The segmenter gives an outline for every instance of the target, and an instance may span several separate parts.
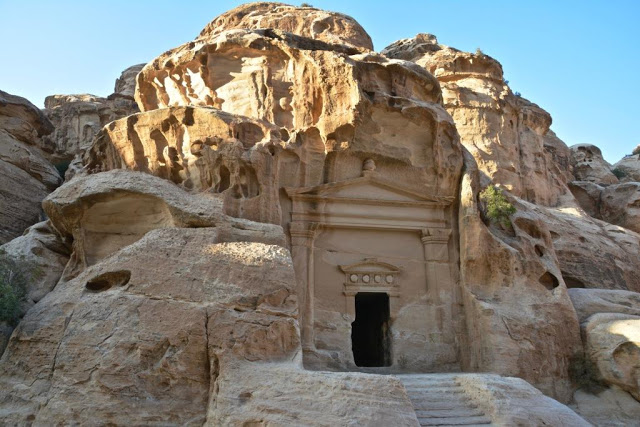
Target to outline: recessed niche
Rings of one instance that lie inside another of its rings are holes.
[[[551,290],[555,289],[558,285],[559,287],[559,282],[555,275],[551,274],[550,272],[546,272],[540,277],[539,281],[546,289]]]
[[[88,281],[85,286],[87,290],[94,292],[100,292],[105,291],[114,287],[118,287],[126,285],[129,281],[131,276],[131,272],[127,270],[117,271],[104,273],[97,276]]]

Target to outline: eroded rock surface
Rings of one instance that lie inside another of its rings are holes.
[[[603,157],[600,149],[594,145],[588,144],[578,144],[570,147],[572,155],[571,161],[573,168],[573,173],[578,181],[587,181],[599,184],[613,184],[618,183],[617,177],[613,174],[611,166]]]
[[[442,88],[444,106],[454,119],[463,144],[474,157],[481,172],[520,198],[543,205],[557,205],[561,196],[567,193],[566,176],[558,171],[556,161],[567,157],[566,146],[553,133],[549,134],[551,116],[541,108],[511,91],[504,79],[502,67],[499,62],[482,52],[468,53],[438,43],[436,37],[430,34],[419,34],[413,38],[396,41],[381,52],[388,57],[412,61],[423,67],[437,78]]]
[[[334,12],[326,11],[311,7],[296,7],[280,3],[266,2],[256,2],[254,3],[244,4],[219,16],[209,23],[201,32],[199,38],[211,38],[225,31],[233,29],[270,29],[279,30],[309,38],[335,44],[344,44],[372,51],[373,45],[370,37],[366,32],[354,19],[346,15]]]
[[[0,91],[0,245],[20,235],[29,226],[39,221],[42,211],[40,204],[43,198],[62,182],[57,170],[46,158],[42,148],[42,138],[53,130],[52,124],[38,108],[23,98]]]

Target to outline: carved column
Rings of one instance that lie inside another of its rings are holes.
[[[315,350],[313,327],[314,317],[314,241],[319,227],[317,223],[309,223],[296,221],[289,224],[289,230],[291,238],[292,254],[292,258],[294,263],[298,287],[299,305],[299,319],[301,331],[302,350]]]
[[[452,284],[449,260],[449,251],[448,244],[451,233],[451,229],[439,228],[422,229],[422,242],[424,246],[424,254],[426,266],[427,284],[427,288],[434,299],[435,304],[440,304],[438,289],[451,289]]]

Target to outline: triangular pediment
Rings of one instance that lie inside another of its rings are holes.
[[[316,186],[312,187],[287,189],[288,194],[292,197],[298,196],[302,196],[321,199],[342,199],[357,200],[405,202],[448,202],[448,200],[419,193],[414,190],[407,188],[401,184],[374,176],[366,176],[350,180]]]

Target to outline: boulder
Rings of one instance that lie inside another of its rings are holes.
[[[73,253],[64,275],[68,278],[76,275],[81,271],[138,240],[151,230],[160,228],[183,227],[212,227],[217,225],[224,228],[224,224],[231,224],[253,230],[271,242],[280,240],[273,235],[274,226],[247,223],[242,220],[226,217],[222,212],[222,203],[216,198],[191,195],[168,181],[138,172],[115,170],[108,172],[80,177],[61,187],[50,195],[43,203],[44,208],[56,229],[64,238],[73,239]]]
[[[29,227],[23,235],[14,239],[0,247],[0,256],[11,260],[12,264],[17,266],[24,282],[24,297],[20,304],[19,318],[30,308],[39,301],[55,287],[62,274],[69,257],[70,251],[68,245],[60,239],[48,222],[42,222]],[[9,338],[14,328],[14,324],[0,322],[0,357],[4,351]]]
[[[619,161],[613,165],[613,170],[617,170],[620,177],[620,181],[625,182],[640,182],[640,154],[632,154],[624,157]],[[637,146],[634,152],[637,152],[638,148]]]
[[[618,178],[613,174],[611,166],[602,156],[601,150],[594,145],[588,144],[578,144],[570,147],[572,155],[571,161],[574,175],[578,181],[587,181],[605,185],[619,183]]]
[[[0,90],[0,129],[3,129],[20,141],[28,144],[32,144],[40,138],[51,133],[54,129],[53,125],[43,113],[34,105],[26,99]]]
[[[580,289],[577,288],[569,290],[569,295],[578,315],[579,321],[582,323],[587,320],[590,316],[600,313],[613,313],[626,314],[636,316],[640,316],[640,293],[621,290],[595,289]]]
[[[603,189],[601,196],[601,200],[600,215],[602,219],[610,223],[615,224],[640,234],[640,182],[627,182],[609,186]]]
[[[39,301],[54,288],[60,278],[69,258],[71,248],[55,231],[48,220],[36,224],[28,228],[23,235],[1,246],[0,251],[13,258],[28,263],[33,273],[29,280],[26,292],[26,300],[30,307]]]
[[[484,412],[497,425],[516,425],[520,426],[529,425],[571,426],[587,426],[591,425],[569,408],[555,400],[548,397],[522,379],[503,377],[498,375],[482,374],[468,374],[456,376],[457,380],[467,394]]]
[[[222,14],[206,25],[200,34],[198,38],[212,38],[227,30],[236,29],[269,29],[278,30],[321,41],[334,44],[343,44],[359,48],[363,50],[373,50],[373,45],[370,37],[362,27],[352,18],[343,14],[322,10],[312,7],[296,7],[280,3],[266,2],[255,2],[242,5]]]
[[[583,325],[583,333],[585,337],[585,351],[587,359],[591,361],[594,367],[596,379],[610,385],[614,385],[631,394],[635,399],[640,401],[640,316],[616,313],[597,313],[588,318]]]
[[[615,386],[597,391],[592,393],[582,389],[577,391],[574,395],[574,400],[570,406],[585,419],[596,426],[624,427],[635,425],[640,417],[640,403],[626,392]]]

